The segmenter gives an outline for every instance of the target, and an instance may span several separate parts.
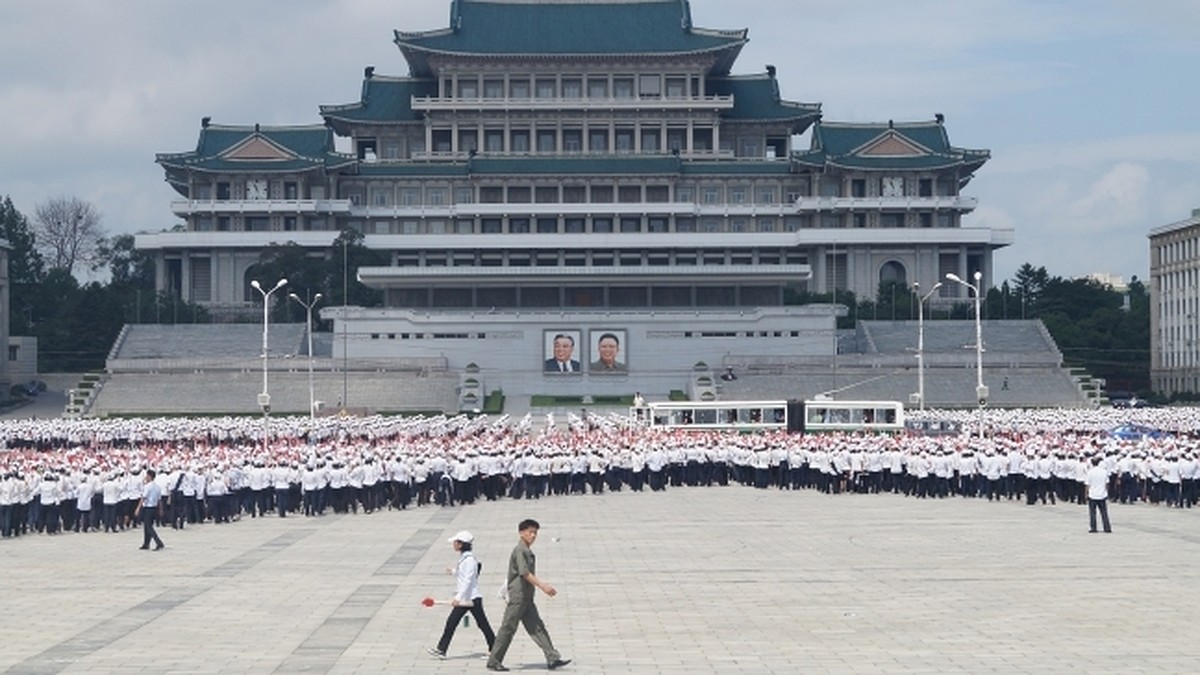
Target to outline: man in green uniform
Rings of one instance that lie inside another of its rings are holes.
[[[519,541],[512,551],[507,574],[507,606],[487,663],[488,670],[504,672],[510,670],[503,665],[503,660],[515,634],[518,622],[522,624],[527,632],[544,653],[550,671],[565,666],[571,661],[562,659],[560,654],[554,647],[534,603],[535,588],[552,597],[558,593],[552,585],[536,577],[536,560],[531,548],[537,537],[540,526],[534,519],[525,519],[518,525]]]

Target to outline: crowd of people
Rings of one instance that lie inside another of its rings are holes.
[[[1192,508],[1200,497],[1200,414],[1193,409],[987,411],[981,432],[975,412],[934,411],[928,417],[959,422],[963,432],[955,435],[745,434],[644,428],[622,416],[570,415],[566,421],[455,416],[406,418],[279,418],[266,425],[254,418],[129,420],[25,420],[0,424],[0,535],[7,538],[35,533],[116,532],[139,526],[137,506],[150,470],[164,497],[160,507],[143,516],[175,529],[202,523],[226,524],[243,518],[305,516],[465,504],[502,499],[534,499],[611,491],[658,491],[682,487],[741,485],[760,489],[817,490],[832,494],[896,493],[918,498],[970,497],[1036,503],[1087,502],[1087,473],[1093,464],[1105,468],[1111,501]],[[1162,433],[1122,439],[1111,430],[1124,423],[1137,423]]]

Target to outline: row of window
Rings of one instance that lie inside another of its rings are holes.
[[[688,128],[665,128],[658,124],[651,126],[630,125],[610,127],[606,124],[601,126],[560,128],[555,126],[528,128],[497,129],[458,128],[456,137],[453,128],[433,128],[430,137],[432,150],[437,153],[482,151],[492,153],[615,153],[708,152],[714,148],[714,130],[710,127],[693,128],[689,139]],[[735,143],[733,138],[723,140],[721,149],[731,151],[741,148],[743,156],[760,157],[762,136],[744,139],[740,145]],[[784,146],[778,156],[786,156],[786,140],[782,140]]]
[[[451,250],[399,251],[393,254],[393,266],[404,267],[605,267],[618,266],[639,267],[643,266],[746,265],[774,266],[781,265],[802,265],[808,262],[807,253],[794,249],[768,249],[714,249],[592,250],[588,251],[568,250],[509,250],[501,251],[479,250]]]
[[[388,184],[369,187],[368,198],[365,202],[359,185],[346,185],[347,196],[354,204],[378,206],[446,206],[452,197],[456,204],[479,202],[488,204],[573,203],[607,204],[612,203],[696,203],[706,205],[773,205],[781,202],[791,203],[811,195],[808,183],[794,183],[770,185],[683,184],[672,186],[664,184],[617,184],[587,184],[462,186],[453,188],[438,186],[399,186]],[[903,185],[896,186],[890,195],[867,194],[860,184],[864,179],[850,179],[851,198],[886,197],[905,197],[932,198],[936,196],[954,196],[945,192],[950,183],[924,178],[915,181],[916,192],[906,192]],[[818,193],[823,197],[840,197],[842,180],[821,179]]]
[[[664,184],[634,185],[590,184],[536,186],[532,185],[430,186],[398,186],[391,184],[369,187],[368,199],[364,199],[362,185],[349,184],[345,187],[346,197],[357,205],[390,206],[443,206],[452,203],[660,203],[673,202],[711,204],[776,204],[781,196],[789,203],[812,194],[808,181],[783,185],[758,185],[686,184],[672,187]],[[823,197],[841,197],[844,187],[849,197],[860,198],[879,196],[908,197],[956,196],[953,179],[886,177],[872,180],[868,191],[868,178],[823,177],[817,183],[817,194]],[[325,198],[324,186],[311,186],[306,190],[296,181],[271,182],[250,179],[237,184],[227,181],[194,184],[191,198],[202,201],[266,198],[289,200]],[[1159,246],[1159,257],[1163,264],[1197,258],[1196,239],[1190,239]],[[250,183],[263,184],[262,190],[251,197]]]
[[[554,216],[526,217],[520,216],[449,219],[383,219],[348,222],[345,226],[365,234],[386,235],[504,234],[719,233],[782,233],[814,228],[835,229],[860,228],[952,228],[955,221],[955,214],[924,212],[884,212],[877,214],[863,213],[745,217],[720,217],[698,218],[687,216]],[[193,231],[204,232],[332,231],[340,228],[338,223],[323,217],[282,216],[273,221],[270,217],[196,216],[193,223]]]
[[[694,338],[801,338],[801,331],[777,331],[685,331],[672,334],[671,339]],[[465,340],[472,339],[483,340],[488,339],[488,333],[431,333],[421,332],[377,333],[373,332],[368,334],[370,340]]]
[[[445,288],[441,287],[394,289],[387,290],[386,304],[390,307],[479,309],[506,308],[546,309],[551,308],[633,308],[757,307],[782,305],[783,294],[781,286],[577,286],[559,287],[523,286],[506,287]]]
[[[512,75],[502,77],[461,74],[443,79],[440,85],[440,98],[481,99],[584,99],[602,99],[669,98],[676,99],[702,95],[702,81],[700,77],[682,74],[667,75],[655,73],[649,74],[558,75],[554,76]]]
[[[1192,228],[1187,237],[1174,236],[1171,241],[1163,242],[1156,242],[1154,247],[1158,255],[1158,264],[1163,265],[1200,261],[1200,238],[1198,238],[1196,229]]]

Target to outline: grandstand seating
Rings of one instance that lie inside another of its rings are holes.
[[[168,376],[151,373],[123,373],[111,375],[105,383],[90,412],[92,416],[131,414],[255,414],[261,412],[256,399],[262,389],[262,372],[217,371],[194,373],[172,373]],[[355,409],[382,413],[408,411],[437,411],[454,410],[456,403],[457,376],[447,372],[372,372],[347,373],[329,372],[314,373],[314,389],[316,400],[324,402],[326,410],[336,410],[342,403],[343,382],[347,393],[346,403]],[[309,403],[308,373],[305,369],[293,371],[270,372],[268,380],[272,412],[286,414],[307,414]]]
[[[262,358],[262,324],[180,324],[172,325],[138,324],[129,326],[112,358],[125,359],[171,359],[210,356],[226,358]],[[304,324],[272,323],[268,332],[268,349],[272,355],[302,354],[306,352]]]

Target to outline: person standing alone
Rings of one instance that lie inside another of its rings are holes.
[[[1107,511],[1108,485],[1109,474],[1104,465],[1101,457],[1097,455],[1091,458],[1092,467],[1086,472],[1086,478],[1090,527],[1089,532],[1093,533],[1097,532],[1097,510],[1100,513],[1104,532],[1108,533],[1112,531]]]
[[[447,650],[459,622],[468,611],[475,619],[477,625],[484,636],[490,651],[496,639],[483,608],[483,600],[477,584],[482,565],[477,561],[472,552],[474,536],[468,531],[461,531],[449,540],[455,551],[461,553],[455,570],[456,580],[456,589],[454,597],[451,602],[453,607],[446,621],[443,633],[436,647],[428,649],[429,653],[438,658],[445,658]]]
[[[135,519],[140,513],[144,531],[144,540],[140,550],[148,550],[152,539],[155,543],[155,552],[164,548],[164,544],[155,531],[154,521],[158,515],[159,507],[162,496],[162,489],[155,480],[156,472],[152,469],[148,469],[145,474],[142,496],[137,505],[134,514]]]
[[[535,589],[539,589],[552,598],[558,591],[551,585],[536,576],[536,558],[531,548],[537,538],[540,526],[536,520],[526,519],[518,524],[519,541],[512,551],[507,574],[507,589],[508,599],[504,615],[487,663],[487,670],[505,672],[510,670],[502,664],[519,622],[523,624],[526,631],[543,652],[551,671],[571,663],[569,659],[564,660],[554,646],[534,603]]]

